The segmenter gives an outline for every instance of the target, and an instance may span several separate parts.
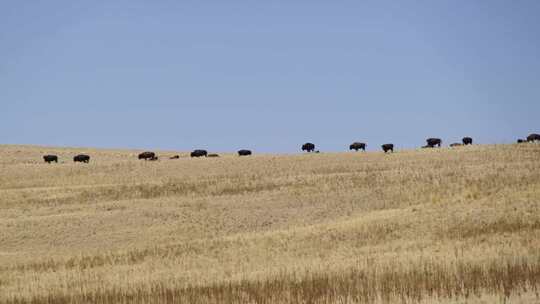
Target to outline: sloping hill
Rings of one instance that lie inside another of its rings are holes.
[[[477,146],[406,151],[386,155],[378,152],[299,155],[257,155],[241,158],[231,154],[216,158],[190,159],[186,153],[160,152],[164,156],[180,154],[181,159],[150,162],[136,160],[137,151],[55,148],[23,146],[0,146],[0,302],[25,303],[104,303],[133,302],[146,303],[191,302],[287,303],[418,302],[496,302],[537,303],[540,284],[540,144]],[[70,158],[81,151],[92,155],[91,164],[73,164]],[[45,164],[40,157],[50,153],[60,155],[60,164]]]

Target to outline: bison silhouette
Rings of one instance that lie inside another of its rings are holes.
[[[43,158],[45,162],[50,164],[52,162],[58,163],[58,156],[54,155],[46,155],[44,156],[43,157]]]
[[[208,154],[206,150],[198,149],[191,152],[190,156],[193,157],[202,157],[202,156],[206,157]]]
[[[312,143],[308,143],[310,142],[303,144],[301,148],[302,151],[313,152],[315,149],[315,145]]]
[[[90,156],[82,154],[78,155],[73,158],[74,163],[75,162],[89,163],[90,159]]]
[[[349,146],[349,150],[354,150],[356,151],[361,150],[365,151],[366,147],[366,144],[364,143],[358,142],[354,142]]]
[[[441,147],[442,141],[441,139],[437,138],[428,138],[427,140],[426,138],[427,146],[431,147],[435,147],[436,146]]]
[[[540,141],[540,134],[538,134],[532,133],[534,134],[530,134],[527,138],[527,142],[529,142]]]
[[[474,140],[470,137],[466,137],[462,138],[462,141],[463,145],[472,145],[473,141]]]
[[[240,156],[248,156],[252,154],[253,153],[249,150],[244,149],[240,150],[238,152],[239,157]]]
[[[147,160],[151,160],[156,157],[156,154],[153,152],[145,151],[147,152],[143,152],[138,155],[138,159],[140,160],[142,159]]]
[[[389,151],[394,152],[393,149],[394,149],[394,145],[392,144],[384,144],[381,146],[382,148],[385,153]]]

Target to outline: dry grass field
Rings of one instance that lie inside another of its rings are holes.
[[[26,146],[0,146],[0,303],[540,303],[540,144],[480,146],[402,151],[386,155],[381,152],[238,156],[192,159],[183,152],[177,161],[165,158],[178,152],[161,152],[158,162],[137,161],[137,151],[47,148]],[[81,151],[93,156],[90,164],[74,164],[70,159]],[[49,153],[58,154],[61,160],[59,164],[45,164],[40,157]]]

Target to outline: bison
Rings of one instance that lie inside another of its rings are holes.
[[[146,160],[151,160],[157,156],[154,154],[156,153],[147,151],[139,154],[138,157],[139,160],[143,159]]]
[[[381,146],[382,148],[385,153],[389,151],[394,152],[393,149],[394,149],[394,145],[392,144],[384,144]]]
[[[308,143],[310,142],[303,144],[301,148],[303,150],[301,151],[313,152],[315,149],[315,145],[312,143]]]
[[[193,157],[203,157],[201,156],[207,157],[208,154],[206,150],[198,149],[191,152],[190,156]]]
[[[58,156],[54,155],[46,155],[44,156],[43,157],[43,158],[45,162],[50,164],[52,162],[58,163]]]
[[[428,138],[427,140],[426,138],[427,146],[431,147],[435,147],[436,146],[441,147],[442,141],[441,139],[437,138]]]
[[[453,143],[449,145],[451,146],[449,147],[458,147],[463,145],[460,143]]]
[[[238,152],[239,157],[240,156],[248,156],[252,154],[253,153],[249,150],[244,149],[240,150]]]
[[[529,142],[540,141],[540,134],[538,134],[532,133],[534,134],[530,134],[527,138],[527,142]]]
[[[473,141],[474,140],[470,137],[466,137],[462,138],[462,141],[463,145],[472,145]]]
[[[73,158],[74,162],[78,162],[89,163],[90,159],[90,156],[82,154],[81,154],[79,155],[78,155]]]
[[[214,153],[212,154],[208,154],[207,157],[211,157],[214,158],[219,157],[219,155]]]
[[[354,150],[356,151],[361,150],[365,151],[366,147],[366,145],[365,143],[355,142],[349,146],[349,150]]]

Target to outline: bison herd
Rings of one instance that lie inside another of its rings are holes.
[[[158,156],[153,152],[147,151],[139,154],[137,159],[148,161],[154,161],[158,160]],[[190,157],[219,157],[219,154],[209,154],[206,150],[198,149],[190,153]],[[426,145],[421,148],[433,148],[442,146],[442,140],[439,138],[427,138]],[[518,139],[516,143],[522,143],[540,141],[540,134],[532,133],[525,139]],[[349,150],[362,151],[366,151],[367,144],[362,142],[354,142],[349,146]],[[319,154],[319,150],[315,150],[315,144],[308,142],[301,146],[301,150],[309,153],[313,152]],[[474,140],[470,137],[463,137],[461,143],[453,143],[448,146],[452,147],[456,147],[464,145],[472,145]],[[90,159],[90,155],[80,154],[73,158],[74,163],[75,162],[89,163]],[[57,155],[44,155],[43,160],[47,163],[58,162],[59,159]],[[386,153],[389,152],[394,152],[394,145],[390,143],[381,145],[382,150]],[[249,156],[253,154],[251,150],[242,149],[237,152],[238,156]],[[168,159],[179,159],[180,155],[174,155]]]
[[[90,159],[90,156],[82,154],[81,154],[74,157],[73,160],[75,162],[89,163]],[[58,163],[58,156],[56,155],[46,155],[42,157],[46,163],[51,163],[53,162]]]

